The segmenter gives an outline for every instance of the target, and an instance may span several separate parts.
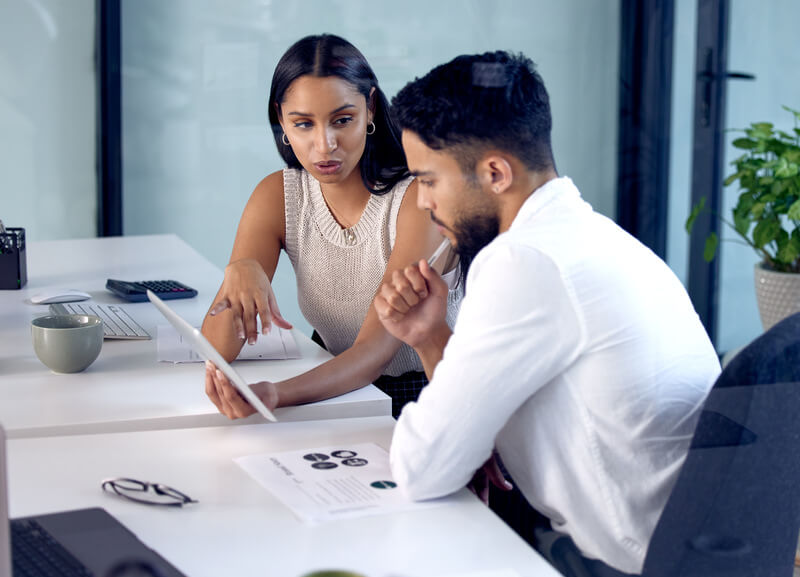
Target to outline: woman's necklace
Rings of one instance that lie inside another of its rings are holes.
[[[344,218],[342,214],[338,211],[335,208],[323,193],[323,198],[330,212],[334,218],[342,228],[342,232],[345,242],[349,246],[355,245],[357,238],[353,228],[357,222],[353,224],[348,224],[351,222],[348,219]]]

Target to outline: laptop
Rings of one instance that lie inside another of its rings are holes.
[[[8,496],[6,465],[6,439],[4,430],[0,425],[0,577],[18,577],[32,575],[119,577],[130,574],[160,577],[186,577],[157,553],[148,547],[121,523],[102,508],[88,508],[12,519],[8,517]],[[49,572],[41,565],[55,562],[56,568]],[[25,567],[33,567],[32,571],[26,571]]]
[[[277,420],[271,411],[265,406],[261,400],[252,390],[249,385],[220,354],[198,329],[194,327],[176,313],[161,299],[151,291],[147,289],[147,297],[185,340],[188,345],[201,357],[214,363],[226,376],[241,394],[262,416],[271,421]]]

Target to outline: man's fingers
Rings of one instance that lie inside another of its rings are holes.
[[[390,304],[386,300],[379,291],[374,300],[374,304],[379,320],[393,320],[397,317],[402,316],[398,312],[394,310]]]
[[[429,289],[433,292],[436,290],[441,291],[447,291],[447,285],[438,272],[422,259],[419,264],[419,271],[421,275],[425,280]]]
[[[428,291],[428,285],[425,278],[422,274],[418,265],[409,265],[403,271],[405,278],[412,290],[417,294],[419,299],[423,299],[427,297]]]
[[[386,305],[385,317],[389,317],[394,315],[397,313],[403,314],[407,313],[410,308],[401,293],[392,285],[388,284],[383,284],[379,292],[379,296]]]
[[[513,489],[513,485],[505,478],[496,457],[494,455],[486,463],[483,468],[488,480],[494,485],[500,489],[505,491],[509,491]]]

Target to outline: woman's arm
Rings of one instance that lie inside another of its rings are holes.
[[[226,360],[230,361],[237,356],[246,339],[253,340],[257,337],[257,316],[261,317],[263,330],[268,329],[273,319],[279,326],[290,327],[280,315],[271,286],[271,280],[274,274],[285,236],[283,174],[280,170],[264,178],[253,191],[240,220],[230,260],[225,272],[225,278],[202,325],[202,332]]]
[[[378,319],[374,306],[370,306],[366,317],[352,346],[332,359],[307,372],[287,380],[275,383],[262,382],[252,386],[269,408],[307,403],[339,395],[367,385],[377,379],[399,349],[401,342],[387,333]],[[407,190],[399,210],[395,243],[383,277],[383,282],[389,279],[395,270],[402,270],[407,266],[429,256],[442,240],[435,226],[425,212],[416,207],[417,184],[413,181]],[[222,374],[211,367],[206,374],[206,392],[222,413],[232,418],[244,417],[255,412],[238,394]]]

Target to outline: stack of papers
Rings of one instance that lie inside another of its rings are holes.
[[[271,331],[266,335],[259,334],[257,341],[252,345],[245,343],[236,360],[281,360],[299,358],[300,354],[292,332],[273,325]],[[182,336],[170,325],[159,325],[157,332],[157,357],[159,361],[178,363],[195,362],[202,362],[203,360],[184,340]]]

